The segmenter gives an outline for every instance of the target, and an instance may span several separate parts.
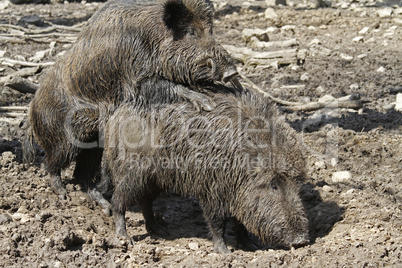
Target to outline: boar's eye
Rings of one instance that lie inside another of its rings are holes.
[[[271,181],[269,185],[271,189],[275,190],[275,191],[279,190],[280,186],[280,182],[278,180],[275,180]]]

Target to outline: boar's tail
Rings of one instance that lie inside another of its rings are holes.
[[[23,163],[28,164],[30,164],[34,162],[35,160],[35,156],[36,152],[34,144],[34,135],[33,130],[27,121],[26,133],[25,137],[23,139],[22,143],[23,159]]]

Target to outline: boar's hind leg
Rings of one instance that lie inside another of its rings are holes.
[[[49,172],[50,174],[50,180],[51,188],[54,192],[54,193],[58,195],[61,200],[69,200],[69,197],[66,190],[63,185],[61,178],[61,172],[60,170],[56,172]]]
[[[87,189],[87,193],[90,198],[97,203],[103,208],[103,212],[108,216],[110,215],[110,204],[102,195],[96,187],[96,182],[99,181],[100,175],[100,168],[103,150],[99,148],[92,148],[90,149],[84,149],[79,152],[76,159],[76,166],[74,172],[74,177],[77,182]]]
[[[126,227],[125,213],[127,208],[134,202],[134,193],[135,195],[134,188],[130,183],[130,179],[126,177],[115,187],[112,197],[111,203],[112,213],[114,218],[115,226],[116,236],[125,238],[129,240],[132,245],[134,242],[127,232]]]
[[[154,216],[154,211],[153,213],[152,205],[153,201],[157,195],[158,194],[154,193],[152,195],[144,197],[138,200],[138,202],[141,208],[145,221],[146,228],[149,233],[152,233],[162,237],[166,236],[170,235],[169,234],[165,228],[159,224],[157,222]],[[156,192],[159,194],[159,191]]]

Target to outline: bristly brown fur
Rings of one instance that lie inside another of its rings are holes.
[[[76,157],[85,150],[88,154],[93,148],[99,148],[99,124],[117,107],[122,103],[136,100],[141,93],[141,87],[149,81],[165,81],[185,85],[188,92],[204,84],[214,83],[221,79],[226,71],[236,69],[233,61],[227,52],[217,43],[212,34],[212,6],[209,0],[171,0],[157,1],[111,0],[91,18],[73,46],[46,74],[32,102],[29,114],[30,123],[36,140],[45,152],[45,164],[48,171],[59,183],[60,171],[68,166],[74,160],[81,161]],[[164,101],[163,96],[172,99],[193,100],[188,94],[173,92],[173,97],[167,96],[167,92],[160,92],[160,97],[152,99]],[[177,14],[185,10],[188,16],[183,18]],[[83,174],[75,174],[81,179],[85,179]],[[84,168],[86,163],[76,163]],[[100,165],[94,161],[94,165]]]
[[[302,241],[308,241],[308,222],[298,193],[300,185],[305,177],[305,163],[301,147],[296,134],[278,113],[275,105],[252,94],[245,94],[237,98],[218,94],[214,99],[217,106],[213,111],[199,114],[188,104],[172,104],[155,109],[150,113],[129,104],[120,107],[110,119],[106,129],[103,163],[105,177],[111,179],[115,188],[112,200],[113,211],[119,218],[134,201],[142,203],[162,190],[171,190],[186,196],[193,196],[198,199],[211,231],[216,249],[224,252],[225,248],[221,241],[222,225],[226,218],[233,216],[252,232],[265,242],[289,246]],[[146,220],[148,211],[143,211]],[[152,144],[167,145],[159,147]],[[257,163],[257,159],[264,160]]]

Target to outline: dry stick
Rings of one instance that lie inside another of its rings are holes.
[[[4,116],[15,118],[27,116],[27,114],[25,113],[9,112],[4,112],[6,113],[1,113],[1,115],[6,115]]]
[[[24,44],[28,41],[30,41],[38,43],[50,43],[54,41],[58,43],[73,43],[77,40],[77,36],[68,34],[70,35],[65,34],[64,36],[61,34],[55,34],[53,35],[43,35],[39,36],[31,35],[24,35],[16,37],[6,36],[4,36],[0,35],[0,41],[5,42],[3,43],[20,44]],[[50,38],[58,36],[59,35],[60,37],[64,37],[64,39],[60,39],[60,38],[56,39],[52,39],[42,40],[36,38]]]
[[[8,58],[0,58],[0,64],[13,65],[18,65],[30,67],[41,67],[50,66],[54,64],[54,62],[53,62],[35,63],[31,62],[15,60]]]
[[[58,43],[74,43],[76,41],[77,37],[70,37],[70,39],[51,39],[41,40],[34,38],[30,38],[26,37],[25,40],[26,41],[31,41],[37,43],[50,43],[54,41]]]
[[[20,44],[25,44],[26,42],[26,41],[21,39],[21,38],[10,37],[0,36],[0,41],[3,43]]]
[[[52,33],[38,34],[27,33],[19,35],[13,34],[0,34],[0,37],[12,37],[29,38],[35,38],[54,37],[77,37],[77,35],[76,34],[66,33],[61,33],[56,32]]]
[[[290,106],[296,106],[303,105],[302,103],[285,101],[286,100],[282,100],[273,96],[267,92],[266,92],[259,87],[244,75],[240,72],[239,73],[242,79],[246,81],[246,83],[250,85],[253,89],[274,101],[275,102],[283,105]]]
[[[23,68],[9,75],[0,78],[0,86],[12,80],[12,78],[17,77],[25,77],[32,76],[39,72],[41,69],[40,65],[36,67],[24,68]]]
[[[349,100],[343,101],[335,100],[331,102],[311,102],[303,105],[297,106],[295,106],[283,107],[284,110],[291,111],[313,111],[326,108],[331,109],[341,108],[354,109],[359,109],[363,107],[363,102],[359,100]]]
[[[35,30],[33,30],[19,26],[15,25],[7,24],[0,24],[0,28],[2,27],[6,28],[10,28],[21,31],[26,32],[24,33],[38,34],[51,32],[57,30],[62,30],[80,32],[81,30],[81,28],[68,26],[63,26],[54,24],[50,24],[53,26],[47,28]]]
[[[24,112],[28,111],[29,107],[25,106],[3,106],[5,107],[0,107],[0,112]]]
[[[260,93],[269,98],[273,101],[279,104],[284,105],[289,107],[283,107],[284,110],[293,111],[313,111],[325,108],[332,108],[330,109],[339,108],[359,109],[363,107],[363,101],[357,100],[340,100],[338,99],[331,102],[312,102],[305,104],[300,103],[296,102],[291,102],[282,100],[273,96],[267,92],[264,91],[255,84],[249,79],[241,73],[239,72],[240,76],[255,90]]]
[[[5,86],[7,86],[22,93],[30,93],[34,94],[37,90],[39,87],[39,85],[28,80],[20,77],[12,77],[10,80],[5,83]]]

